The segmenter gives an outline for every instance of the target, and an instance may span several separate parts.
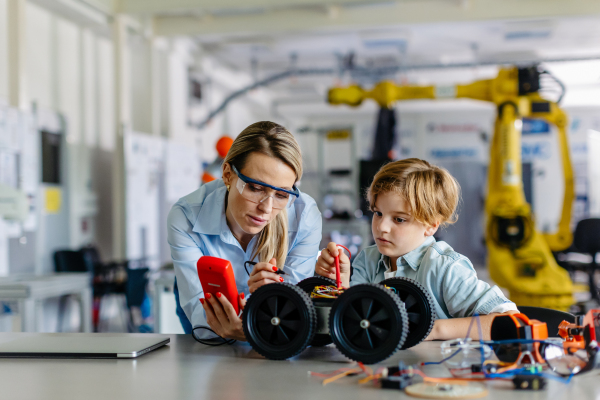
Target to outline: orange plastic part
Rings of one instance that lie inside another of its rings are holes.
[[[204,172],[202,176],[202,182],[205,183],[207,183],[216,180],[216,178],[207,172]]]
[[[517,327],[528,326],[531,328],[531,339],[536,340],[544,340],[548,338],[547,324],[538,320],[530,319],[524,314],[513,314],[509,315]],[[546,363],[543,357],[539,351],[540,343],[534,343],[533,346],[534,350],[533,355],[536,361],[540,363]]]
[[[216,145],[216,149],[218,153],[221,158],[225,158],[232,145],[234,140],[230,137],[226,136],[222,136],[217,142]]]

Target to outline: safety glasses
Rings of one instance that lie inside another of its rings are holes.
[[[242,197],[249,201],[258,204],[262,203],[272,197],[272,207],[275,209],[282,209],[291,205],[299,195],[299,190],[294,186],[292,191],[285,189],[270,185],[266,183],[252,179],[240,173],[235,166],[231,165],[232,169],[239,178],[236,183],[236,187]]]

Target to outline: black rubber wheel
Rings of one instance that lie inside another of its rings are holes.
[[[344,355],[352,360],[369,364],[379,363],[394,354],[405,342],[408,331],[408,318],[402,302],[398,296],[391,291],[377,284],[368,283],[354,286],[343,293],[333,304],[330,314],[329,324],[330,334],[336,346]]]
[[[313,290],[317,286],[335,286],[336,284],[334,280],[325,277],[317,276],[313,276],[300,281],[297,285],[301,288],[310,296]],[[310,346],[319,347],[325,346],[330,344],[333,342],[329,334],[316,334],[310,344]]]
[[[309,296],[299,287],[285,283],[273,283],[259,288],[250,296],[242,314],[243,328],[246,338],[255,351],[267,358],[275,360],[287,359],[301,353],[309,344],[315,335],[317,320],[315,309]]]
[[[407,338],[401,349],[407,349],[416,345],[424,340],[429,334],[433,328],[434,322],[436,318],[435,305],[432,295],[424,286],[414,280],[403,277],[395,277],[384,280],[378,284],[391,287],[404,303],[409,322],[409,330]]]

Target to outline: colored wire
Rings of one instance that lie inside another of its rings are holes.
[[[326,286],[315,286],[311,294],[311,298],[328,298],[335,299],[344,292],[344,289],[339,289],[334,286]]]
[[[363,371],[359,368],[355,369],[352,369],[326,379],[322,382],[323,386],[324,386],[341,378],[352,374],[360,373]]]
[[[341,372],[352,370],[354,370],[351,368],[341,368],[337,370],[329,373],[321,373],[309,371],[309,375],[318,377],[327,378],[334,376],[340,373]]]
[[[438,362],[429,362],[421,363],[422,366],[429,365],[438,365],[442,364],[446,361],[447,361],[462,351],[462,349],[460,348],[452,354],[446,358]]]

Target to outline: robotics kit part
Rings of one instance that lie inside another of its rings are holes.
[[[315,309],[310,298],[302,289],[297,286],[285,283],[274,283],[269,285],[262,286],[249,297],[242,316],[244,334],[255,351],[267,358],[275,360],[287,359],[300,353],[310,344],[314,337],[317,327],[317,317]]]
[[[548,339],[548,332],[546,323],[541,322],[537,320],[530,320],[525,314],[513,314],[496,316],[493,321],[491,327],[491,339],[494,341],[499,341],[516,339],[537,340],[543,340]],[[544,363],[544,358],[540,351],[540,343],[515,343],[511,344],[493,344],[492,347],[497,356],[500,361],[514,363],[518,361],[526,355],[530,358],[529,363]]]
[[[380,379],[381,388],[392,389],[397,389],[402,390],[409,386],[414,384],[414,377],[407,375],[402,375],[398,376],[392,376],[385,378]]]
[[[515,376],[512,381],[513,381],[516,390],[530,390],[535,391],[544,389],[546,385],[546,380],[542,376],[536,375],[521,374]]]
[[[397,295],[380,285],[367,283],[354,286],[343,293],[333,304],[330,311],[329,324],[330,334],[338,350],[350,359],[368,364],[374,364],[384,360],[396,352],[405,342],[408,331],[408,318],[403,304]]]
[[[426,338],[433,328],[436,317],[435,304],[431,295],[427,289],[419,283],[408,278],[402,277],[395,277],[384,280],[379,284],[392,288],[404,303],[409,321],[409,329],[407,338],[401,349],[406,349],[415,346]]]
[[[424,339],[428,333],[433,316],[426,311],[433,308],[430,304],[420,305],[427,297],[427,292],[423,287],[408,279],[399,284],[396,292],[379,284],[360,284],[346,290],[336,299],[312,298],[308,296],[316,286],[335,286],[334,281],[321,277],[311,277],[302,281],[296,286],[285,283],[276,283],[261,287],[249,298],[242,316],[244,331],[249,342],[258,353],[270,359],[286,359],[300,353],[310,344],[316,346],[328,345],[332,340],[340,352],[352,360],[369,364],[380,362],[392,355],[404,345],[410,332],[410,320],[401,297],[409,300],[413,316],[413,328],[423,336],[414,335],[413,340],[415,344]]]
[[[468,368],[473,366],[480,362],[482,355],[482,347],[483,349],[483,357],[488,360],[493,350],[487,345],[483,344],[479,341],[475,341],[470,338],[459,338],[445,341],[441,343],[441,354],[445,364],[449,369],[462,368]],[[479,364],[479,370],[472,372],[481,372],[481,368]]]
[[[310,296],[316,286],[335,286],[336,282],[331,279],[319,276],[314,276],[303,280],[298,283],[298,286]],[[320,326],[328,326],[329,312],[333,299],[320,299],[319,301],[313,300],[314,304],[317,309],[318,317]],[[310,344],[312,346],[320,347],[328,345],[332,343],[332,339],[328,332],[326,333],[316,333],[315,336]]]

